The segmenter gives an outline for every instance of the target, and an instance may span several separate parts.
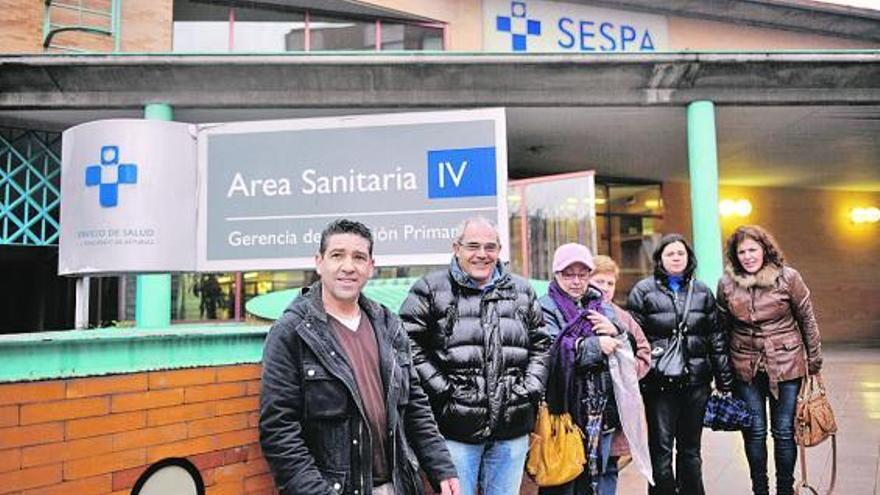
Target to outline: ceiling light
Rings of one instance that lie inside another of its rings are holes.
[[[875,223],[880,222],[880,208],[874,207],[859,207],[851,210],[850,215],[852,222],[857,224],[868,223]]]

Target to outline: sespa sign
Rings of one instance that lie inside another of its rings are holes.
[[[503,239],[507,239],[506,182],[506,133],[503,109],[418,113],[195,125],[157,121],[100,121],[73,127],[64,133],[62,226],[59,273],[66,275],[124,272],[215,271],[312,268],[324,225],[335,219],[346,218],[362,221],[374,231],[376,264],[384,266],[447,263],[459,223],[477,214],[497,221]]]
[[[484,51],[495,52],[535,53],[546,52],[564,53],[643,52],[667,50],[667,20],[665,16],[632,12],[571,3],[537,0],[483,0],[483,31]]]

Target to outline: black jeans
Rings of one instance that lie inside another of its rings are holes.
[[[766,373],[758,373],[750,384],[736,380],[735,389],[736,395],[747,403],[752,415],[751,427],[743,431],[744,445],[751,476],[753,493],[757,495],[769,495],[769,481],[767,471],[768,458],[766,441],[767,435],[767,403],[769,398],[770,421],[770,430],[774,440],[774,454],[776,470],[776,495],[789,495],[793,493],[794,478],[793,473],[797,457],[797,448],[794,436],[794,419],[798,393],[800,389],[801,379],[778,382],[778,398],[774,398],[768,391],[768,377]]]
[[[701,440],[705,410],[710,392],[710,385],[706,384],[685,387],[680,389],[657,391],[649,390],[643,394],[648,426],[648,436],[655,486],[648,488],[649,495],[705,495],[702,478]],[[673,449],[675,449],[675,473],[672,466]]]

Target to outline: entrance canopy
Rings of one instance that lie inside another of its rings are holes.
[[[92,120],[122,117],[141,118],[145,103],[164,102],[173,106],[176,120],[196,123],[436,109],[499,106],[508,108],[509,171],[512,178],[591,169],[601,176],[687,181],[686,104],[705,99],[717,104],[717,128],[721,184],[880,191],[880,82],[880,51],[851,51],[843,52],[609,54],[597,55],[546,55],[448,54],[220,56],[9,56],[0,58],[0,125],[56,130]]]

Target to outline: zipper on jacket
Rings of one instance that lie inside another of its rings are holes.
[[[358,439],[360,439],[359,444],[360,458],[361,466],[361,470],[362,474],[360,478],[360,494],[367,495],[366,487],[367,475],[367,470],[363,469],[363,465],[367,462],[364,450],[364,436],[363,432],[364,428],[364,422],[360,420],[359,425]]]
[[[351,395],[359,412],[358,430],[358,434],[357,438],[358,446],[357,450],[360,455],[361,470],[362,474],[358,483],[360,490],[359,495],[366,495],[372,492],[365,492],[366,480],[366,473],[362,466],[366,462],[364,456],[364,446],[363,425],[366,420],[366,415],[363,409],[359,395],[350,383],[335,373],[334,374],[333,368],[322,352],[317,352],[313,349],[311,350],[317,359],[328,371],[332,375],[338,380],[343,383]],[[307,329],[312,333],[312,320],[309,316],[305,318],[304,323]],[[310,347],[308,341],[303,342]]]

